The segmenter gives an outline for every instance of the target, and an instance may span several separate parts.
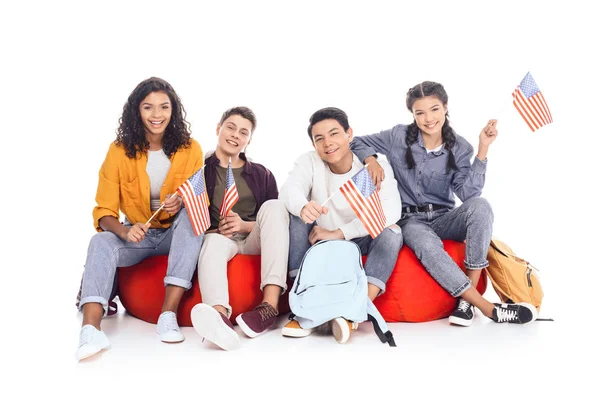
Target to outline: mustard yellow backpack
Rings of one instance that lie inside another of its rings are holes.
[[[532,304],[539,312],[544,294],[536,269],[527,261],[515,255],[511,248],[503,242],[497,239],[493,238],[490,244],[487,257],[489,264],[486,271],[494,289],[503,303],[513,303],[526,302]]]

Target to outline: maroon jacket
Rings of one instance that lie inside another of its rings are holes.
[[[246,162],[244,166],[241,174],[255,198],[257,205],[253,216],[256,216],[263,203],[269,200],[278,198],[278,187],[274,175],[267,168],[260,164],[251,162],[246,159],[244,153],[240,153],[240,157]],[[208,196],[211,201],[214,192],[216,177],[216,167],[219,163],[216,153],[212,153],[205,161],[205,176]]]

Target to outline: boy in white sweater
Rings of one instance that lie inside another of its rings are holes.
[[[392,170],[387,162],[380,162],[386,173],[379,194],[386,221],[386,228],[373,240],[361,221],[338,189],[354,175],[362,169],[363,165],[350,149],[350,145],[353,135],[345,112],[336,108],[330,107],[319,110],[311,116],[308,134],[316,150],[304,154],[297,159],[294,166],[281,190],[279,198],[283,200],[290,215],[289,277],[295,278],[304,255],[311,245],[321,240],[331,240],[340,239],[351,240],[358,244],[363,255],[369,255],[364,267],[368,280],[368,295],[372,301],[385,290],[385,285],[395,265],[398,254],[403,242],[400,228],[394,223],[400,218],[402,205]],[[351,331],[357,329],[357,324],[337,317],[332,323],[332,330],[337,342],[342,343],[348,340]],[[312,329],[302,329],[297,321],[292,320],[282,330],[283,336],[304,337],[312,333]],[[334,193],[337,193],[323,206],[324,202]]]

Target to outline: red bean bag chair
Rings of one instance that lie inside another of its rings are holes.
[[[404,245],[400,251],[395,268],[386,285],[386,292],[376,298],[374,303],[387,322],[425,322],[448,317],[456,307],[456,300],[433,279],[425,269],[410,248]],[[464,272],[465,244],[453,241],[443,240],[444,248]],[[477,286],[479,293],[483,294],[487,286],[487,275],[483,272]]]
[[[400,251],[396,266],[387,283],[387,291],[377,298],[375,304],[387,322],[423,322],[448,317],[455,307],[456,302],[426,271],[409,248],[405,245]],[[129,314],[148,322],[156,323],[160,314],[165,292],[163,281],[167,267],[167,256],[158,256],[149,258],[134,266],[118,269],[119,289],[119,299]],[[233,312],[231,318],[233,322],[240,313],[251,310],[262,301],[262,293],[259,288],[260,284],[260,256],[237,255],[228,263],[228,273],[230,300]],[[192,288],[184,294],[178,310],[178,321],[181,326],[192,326],[190,312],[194,305],[202,302],[196,273],[192,279]],[[444,241],[445,249],[464,271],[463,263],[465,247],[463,243]],[[288,298],[285,294],[280,301],[279,310],[281,314],[289,312]],[[487,278],[483,273],[478,286],[479,293],[484,293],[487,285]],[[288,287],[292,288],[292,282],[288,282]]]

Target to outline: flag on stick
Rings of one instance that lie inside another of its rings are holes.
[[[339,188],[340,190],[354,211],[365,227],[372,238],[376,237],[382,232],[386,225],[386,221],[378,192],[366,168],[363,168]]]
[[[183,184],[177,189],[177,193],[182,197],[190,220],[192,224],[193,230],[197,236],[205,232],[210,227],[210,218],[208,208],[206,188],[203,170],[205,168],[202,168],[195,173]]]
[[[229,212],[231,211],[232,207],[236,204],[239,199],[238,191],[236,186],[231,167],[231,159],[228,165],[226,176],[226,184],[225,191],[221,207],[219,213],[222,218],[226,217]]]
[[[530,73],[528,72],[521,82],[513,92],[513,103],[515,107],[532,131],[534,131],[554,121],[553,120],[550,111],[545,99]]]

